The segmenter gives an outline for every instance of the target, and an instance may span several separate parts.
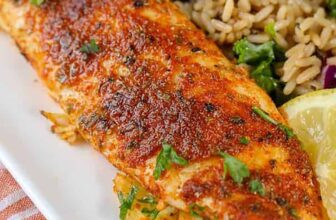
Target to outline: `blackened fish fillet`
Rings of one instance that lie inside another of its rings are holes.
[[[256,106],[266,112],[276,121],[286,124],[267,94],[249,79],[245,71],[229,62],[215,45],[182,14],[173,3],[165,0],[47,0],[40,6],[34,6],[25,0],[0,0],[0,25],[14,39],[21,51],[33,66],[44,83],[86,140],[99,151],[115,166],[142,184],[146,189],[169,205],[188,212],[191,204],[206,207],[201,215],[206,218],[251,219],[322,219],[322,209],[319,187],[308,158],[295,137],[289,138],[281,127],[265,120],[251,109]],[[157,158],[163,143],[169,144],[179,156],[187,160],[189,165],[183,166],[174,164],[155,181],[153,174]],[[246,164],[251,174],[238,184],[228,175],[224,178],[223,158],[217,152],[224,152]],[[252,192],[249,186],[250,180],[258,180],[266,190],[264,195]],[[242,142],[242,138],[250,140]]]

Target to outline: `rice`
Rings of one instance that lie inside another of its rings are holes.
[[[276,43],[286,50],[286,55],[287,59],[281,67],[276,71],[280,78],[285,83],[284,94],[288,95],[292,93],[301,94],[322,88],[321,79],[322,57],[315,54],[327,54],[331,55],[325,62],[330,65],[336,65],[336,24],[335,19],[329,18],[324,7],[325,2],[322,0],[191,0],[188,2],[176,1],[176,4],[200,27],[206,31],[209,36],[219,44],[232,46],[233,43],[242,38],[246,37],[250,42],[259,44],[272,40],[271,36],[264,32],[264,26],[272,22],[275,26],[276,33],[273,39]]]

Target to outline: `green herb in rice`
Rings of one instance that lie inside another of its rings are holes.
[[[329,0],[325,1],[327,2],[327,8],[329,12],[329,15],[333,17],[336,17],[336,0]]]
[[[263,44],[257,45],[250,42],[246,39],[238,40],[234,45],[233,50],[238,57],[238,63],[245,63],[251,65],[253,68],[250,75],[256,82],[257,84],[267,92],[270,93],[280,86],[278,78],[275,73],[274,66],[275,62],[284,60],[284,55],[281,49],[277,44],[272,41],[269,41]],[[268,27],[268,31],[273,32],[274,27]]]
[[[276,35],[275,24],[276,23],[272,22],[270,23],[269,23],[265,26],[264,31],[268,34],[274,39]]]
[[[30,3],[36,6],[39,6],[43,4],[44,2],[44,0],[30,0]]]

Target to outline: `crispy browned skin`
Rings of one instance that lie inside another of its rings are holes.
[[[231,64],[211,41],[179,12],[172,3],[162,0],[102,0],[98,1],[84,0],[48,0],[40,7],[31,6],[28,1],[0,0],[0,24],[12,37],[48,87],[50,92],[70,117],[85,139],[106,156],[111,163],[137,180],[156,196],[173,206],[188,212],[188,205],[195,203],[206,207],[203,216],[234,219],[294,219],[296,215],[304,219],[323,219],[319,187],[306,154],[302,151],[296,138],[287,138],[283,131],[262,119],[252,111],[252,106],[259,106],[280,122],[285,123],[270,98],[248,78],[245,71]],[[156,182],[152,175],[157,156],[164,141],[172,145],[178,154],[190,162],[186,167],[173,166]],[[252,175],[239,187],[229,176],[223,179],[223,159],[216,155],[219,150],[229,153],[248,165]],[[265,185],[266,195],[262,197],[249,191],[248,182],[252,179],[258,179]],[[85,54],[79,49],[94,38],[101,49],[97,54]],[[239,139],[244,136],[251,138],[248,145],[240,144]]]

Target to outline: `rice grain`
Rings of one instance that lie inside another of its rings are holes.
[[[279,46],[285,49],[285,55],[287,59],[282,66],[277,66],[276,70],[276,74],[280,76],[282,81],[285,82],[284,93],[289,94],[293,92],[300,94],[322,88],[321,80],[317,79],[321,76],[322,56],[316,56],[315,52],[334,55],[326,59],[328,65],[336,65],[336,24],[335,20],[328,17],[325,9],[323,0],[188,0],[191,2],[179,1],[175,2],[199,27],[206,31],[209,36],[219,44],[232,46],[238,40],[245,37],[252,43],[260,44],[269,41],[273,39]],[[274,23],[275,35],[271,36],[264,31],[264,27],[270,23]]]

